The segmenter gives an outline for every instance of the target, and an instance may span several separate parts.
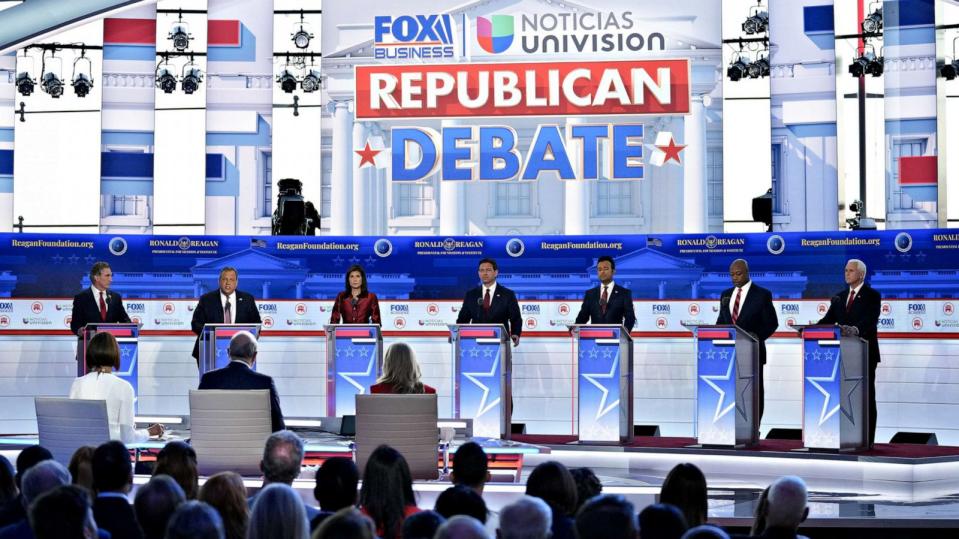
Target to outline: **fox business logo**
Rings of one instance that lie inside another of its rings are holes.
[[[895,318],[880,318],[877,324],[879,328],[886,329],[891,329],[895,328]]]
[[[409,315],[409,305],[390,305],[390,314],[396,315],[399,314],[405,315]]]
[[[14,308],[14,306],[13,302],[7,301],[3,301],[5,302],[0,302],[0,312],[8,313],[13,312]]]
[[[374,19],[374,58],[379,59],[419,59],[450,58],[454,57],[454,37],[455,33],[453,16],[449,14],[431,14],[427,15],[377,16]]]
[[[799,304],[793,303],[787,303],[781,305],[781,314],[797,314],[800,312],[800,308]]]
[[[908,304],[908,314],[926,314],[926,304],[922,303],[918,303],[914,304],[910,303],[912,304]]]
[[[527,304],[522,306],[522,310],[523,314],[530,315],[537,315],[541,314],[540,305],[533,305]]]
[[[273,303],[262,303],[257,305],[259,313],[263,313],[276,314],[278,310],[277,304]]]
[[[652,310],[652,314],[671,314],[671,306],[668,304],[652,304],[651,308]]]
[[[125,307],[128,313],[138,313],[142,314],[145,313],[145,303],[141,302],[133,302],[131,303],[127,303]]]

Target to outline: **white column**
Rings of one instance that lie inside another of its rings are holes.
[[[707,200],[708,188],[706,170],[706,122],[704,100],[704,96],[693,96],[691,106],[691,114],[684,118],[685,144],[683,168],[684,173],[683,182],[684,217],[683,233],[701,233],[706,231],[708,226],[707,211]]]
[[[582,178],[571,180],[560,180],[565,182],[564,192],[565,218],[564,233],[568,235],[584,235],[589,233],[590,183]],[[581,154],[577,152],[570,152],[570,158],[575,172],[581,170]],[[567,125],[586,123],[583,118],[568,117],[566,121]]]
[[[440,178],[439,182],[440,186],[439,191],[440,195],[438,204],[440,217],[439,235],[467,235],[465,195],[466,186],[463,181],[445,180]],[[443,119],[441,127],[451,127],[461,125],[462,121],[455,119]]]
[[[331,192],[331,225],[330,230],[332,235],[352,235],[352,175],[353,163],[352,132],[353,118],[347,102],[341,101],[332,103],[333,129],[332,153]]]
[[[355,167],[359,161],[359,157],[351,151],[351,163],[353,171],[353,196],[352,235],[367,235],[370,229],[369,221],[371,217],[369,209],[369,200],[371,193],[369,183],[371,173],[375,170],[375,166],[366,165],[362,168]],[[353,124],[352,133],[352,149],[358,149],[364,148],[368,139],[369,130],[367,123],[358,121]]]

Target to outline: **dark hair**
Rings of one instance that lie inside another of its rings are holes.
[[[598,495],[602,492],[602,484],[593,471],[587,467],[580,467],[578,468],[572,468],[569,470],[575,482],[577,494],[577,510],[581,507],[590,499]]]
[[[155,475],[144,485],[137,489],[134,501],[134,507],[136,518],[144,534],[145,539],[163,539],[169,521],[176,510],[186,499],[183,491],[173,478],[167,475]]]
[[[435,511],[431,510],[425,510],[410,516],[404,521],[402,531],[402,539],[432,539],[435,535],[437,530],[446,520],[442,515]]]
[[[72,484],[80,486],[92,492],[94,487],[92,463],[94,453],[97,448],[93,446],[81,446],[74,452],[69,463],[68,468],[72,478]]]
[[[576,516],[575,525],[578,539],[634,539],[637,535],[637,526],[635,510],[633,504],[620,495],[607,494],[595,497],[586,502]]]
[[[465,485],[454,485],[440,494],[436,501],[434,510],[447,519],[457,515],[465,515],[473,518],[485,524],[488,516],[488,510],[482,497],[470,487]]]
[[[365,271],[362,266],[355,264],[350,266],[345,275],[345,292],[349,295],[352,291],[350,284],[350,274],[355,271],[360,273],[361,277],[361,287],[360,285],[361,295],[366,295],[368,291],[367,277]]]
[[[196,499],[198,492],[197,456],[195,450],[189,445],[182,441],[170,441],[158,453],[153,475],[165,474],[171,476],[183,490],[185,495],[188,500]]]
[[[372,539],[376,536],[373,521],[352,506],[341,510],[324,519],[311,536],[315,539]]]
[[[189,501],[180,505],[170,519],[164,539],[224,539],[224,528],[222,519],[215,509],[203,502],[197,501]]]
[[[495,271],[498,271],[498,267],[497,263],[494,259],[490,258],[484,258],[479,261],[477,268],[483,264],[488,263],[492,266]]]
[[[467,442],[458,448],[454,455],[453,462],[453,476],[454,484],[463,484],[474,488],[482,485],[487,481],[488,469],[488,462],[486,453],[480,445],[474,442]]]
[[[34,445],[26,448],[21,451],[16,460],[16,473],[14,478],[17,488],[20,489],[23,476],[28,470],[40,462],[53,459],[52,453],[45,448],[39,445]]]
[[[128,449],[122,442],[115,440],[104,443],[95,449],[92,464],[94,489],[98,492],[108,492],[121,490],[131,482],[133,470]]]
[[[223,520],[226,539],[245,539],[249,522],[250,514],[245,488],[242,479],[237,473],[230,471],[224,471],[216,474],[207,479],[199,493],[199,500],[209,504],[218,512]]]
[[[325,460],[317,471],[315,481],[314,495],[320,506],[321,510],[334,512],[347,507],[355,506],[357,499],[357,487],[359,479],[358,469],[352,459],[344,457],[333,457]]]
[[[14,478],[15,472],[12,465],[8,459],[0,454],[0,504],[4,504],[9,501],[17,498],[17,486]]]
[[[662,486],[659,502],[673,505],[683,512],[687,524],[691,529],[705,523],[707,516],[707,486],[705,477],[698,467],[690,463],[682,463],[677,465],[669,472]]]
[[[405,514],[406,507],[417,503],[413,492],[411,474],[406,460],[398,451],[387,445],[380,445],[370,455],[364,469],[360,498],[360,503],[382,533],[382,537],[395,537],[400,530]]]
[[[99,332],[92,337],[87,345],[86,360],[88,368],[107,367],[118,369],[120,365],[120,353],[118,344],[115,337],[111,334],[106,332]]]
[[[650,539],[680,539],[688,527],[681,511],[676,507],[669,504],[659,503],[647,506],[639,513],[639,524],[642,535]]]
[[[609,262],[612,270],[615,270],[615,263],[614,259],[610,256],[605,255],[603,256],[598,257],[597,262],[597,266],[602,262]]]
[[[105,269],[110,269],[110,265],[106,262],[102,261],[96,261],[92,266],[89,274],[91,282],[97,276]]]
[[[540,464],[533,470],[527,480],[525,493],[543,500],[549,504],[552,510],[566,516],[572,516],[577,506],[577,493],[575,483],[568,469],[561,463],[557,461],[548,461]]]
[[[83,539],[90,509],[90,504],[88,493],[81,488],[73,485],[62,485],[51,490],[38,497],[31,505],[29,511],[30,526],[36,539]]]

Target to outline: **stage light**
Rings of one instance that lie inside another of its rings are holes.
[[[748,35],[765,33],[768,27],[769,16],[767,11],[758,11],[750,15],[742,24],[742,30]]]
[[[74,89],[76,95],[81,98],[85,97],[89,94],[93,87],[92,68],[92,62],[89,58],[85,57],[85,51],[81,49],[81,55],[74,61],[73,70],[73,75],[71,85]]]
[[[952,62],[946,63],[939,68],[939,72],[940,76],[950,81],[956,78],[959,74],[959,60],[953,60]]]
[[[861,24],[861,27],[864,33],[871,34],[882,32],[883,22],[882,7],[880,7],[864,18]]]
[[[727,76],[732,82],[738,81],[744,77],[748,76],[749,64],[744,58],[740,56],[734,61],[730,65],[727,70]]]
[[[869,63],[866,68],[866,72],[874,77],[878,77],[882,75],[884,71],[884,57],[880,57],[872,59]]]
[[[168,39],[172,41],[173,46],[176,50],[181,52],[189,48],[192,36],[189,31],[189,24],[183,21],[182,13],[180,12],[178,20],[172,23],[171,28],[168,35]]]
[[[277,81],[284,92],[291,93],[296,89],[298,81],[296,77],[295,77],[287,66],[277,77]]]
[[[767,57],[762,57],[747,66],[747,72],[750,78],[757,78],[769,76],[770,72],[770,65]]]
[[[301,82],[301,86],[304,92],[311,93],[320,89],[321,81],[321,77],[319,71],[311,69]]]
[[[166,67],[158,67],[156,76],[155,85],[167,94],[171,94],[175,91],[177,84],[177,77]]]
[[[24,71],[18,74],[16,80],[16,88],[19,93],[24,96],[28,96],[32,94],[35,88],[36,81],[31,77],[29,72]]]
[[[198,90],[203,78],[201,70],[191,63],[185,66],[181,83],[184,93],[188,94],[192,94]],[[191,67],[192,64],[195,67]]]
[[[63,82],[57,74],[49,70],[48,72],[44,73],[41,79],[41,86],[43,90],[54,98],[58,98],[63,95],[64,87]]]
[[[292,40],[296,48],[301,49],[309,48],[310,42],[314,35],[307,30],[304,21],[304,14],[301,10],[300,21],[298,25],[298,29],[292,34]]]
[[[870,51],[864,53],[858,57],[849,65],[848,70],[851,75],[857,78],[869,74],[875,77],[882,75],[884,70],[884,61],[882,57],[877,59],[874,53]]]

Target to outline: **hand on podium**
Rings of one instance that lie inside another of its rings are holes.
[[[854,326],[842,325],[840,327],[842,336],[858,336],[859,332],[858,328]]]
[[[154,424],[149,426],[147,430],[150,436],[160,437],[164,434],[165,430],[164,426],[161,424]]]

